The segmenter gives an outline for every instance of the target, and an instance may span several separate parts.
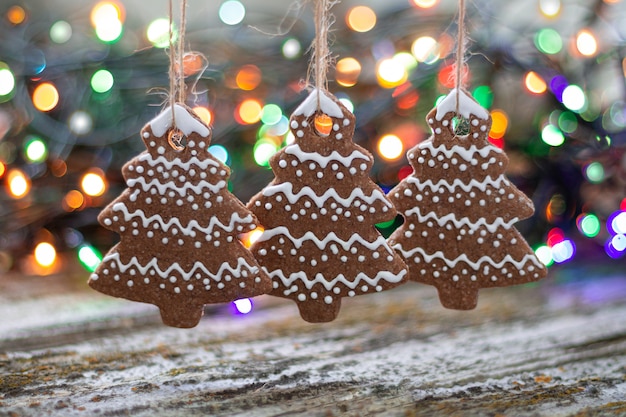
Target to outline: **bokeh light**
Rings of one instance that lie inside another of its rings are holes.
[[[568,85],[564,90],[562,96],[562,101],[565,107],[572,111],[576,112],[580,112],[585,110],[587,106],[587,102],[585,94],[583,90],[579,86],[575,85]]]
[[[361,65],[357,59],[350,57],[346,57],[338,61],[335,67],[336,69],[336,80],[339,85],[346,87],[350,87],[355,85],[361,72]]]
[[[440,57],[440,46],[438,42],[434,38],[427,36],[423,36],[416,39],[412,44],[411,48],[411,52],[416,59],[420,62],[431,64],[437,61]]]
[[[100,69],[93,74],[91,80],[91,86],[94,91],[98,93],[104,93],[109,91],[113,87],[114,83],[114,78],[111,72],[105,69]]]
[[[240,1],[236,0],[226,0],[220,7],[218,13],[220,20],[224,23],[228,25],[236,25],[242,22],[245,16],[246,12],[244,5]]]
[[[577,33],[576,40],[576,47],[579,53],[584,56],[589,57],[594,56],[597,52],[598,48],[598,44],[596,38],[593,33],[585,29]]]
[[[241,67],[237,73],[235,79],[236,84],[240,89],[248,91],[253,90],[258,87],[262,80],[262,74],[260,69],[256,65],[250,64]]]
[[[594,183],[598,183],[602,182],[605,178],[605,173],[604,168],[601,162],[595,161],[586,166],[584,170],[585,177],[587,178],[589,182]]]
[[[301,44],[297,39],[293,38],[289,38],[283,43],[282,48],[282,53],[285,58],[290,59],[294,59],[300,56],[301,50],[302,49]]]
[[[404,145],[401,139],[397,136],[393,134],[386,134],[380,138],[377,147],[378,152],[381,157],[387,160],[391,161],[396,160],[402,156],[404,149]]]
[[[210,125],[213,119],[211,111],[207,108],[203,106],[196,106],[192,109],[196,115],[207,125]]]
[[[18,169],[12,169],[7,173],[6,178],[6,182],[7,190],[10,196],[15,199],[20,199],[26,196],[29,192],[31,188],[31,182],[29,177],[25,173]]]
[[[491,113],[492,120],[492,124],[489,136],[495,139],[501,139],[505,134],[508,127],[509,119],[507,115],[504,111],[500,110],[493,110]]]
[[[533,71],[529,71],[524,78],[525,88],[530,92],[534,94],[540,94],[544,93],[547,89],[547,85],[543,78]]]
[[[78,247],[78,257],[79,261],[87,271],[94,272],[102,260],[102,256],[100,252],[92,246],[88,244],[83,244]]]
[[[223,163],[226,164],[229,162],[229,154],[227,150],[224,146],[217,144],[213,145],[211,145],[208,149],[209,152],[216,158]]]
[[[264,227],[257,227],[257,228],[247,233],[243,234],[241,240],[245,247],[249,249],[262,235],[264,231]]]
[[[565,138],[562,132],[555,126],[551,124],[547,124],[542,130],[541,135],[543,141],[547,144],[551,146],[556,147],[561,146],[565,142]]]
[[[485,85],[483,85],[475,88],[472,95],[481,106],[488,109],[492,106],[493,102],[493,93],[490,87]]]
[[[165,18],[158,18],[151,22],[148,26],[146,32],[147,39],[152,43],[154,47],[159,48],[165,48],[169,47],[170,37],[170,24],[169,19]],[[173,26],[172,42],[176,41],[178,37],[178,32]]]
[[[6,13],[7,20],[14,25],[18,25],[24,22],[26,18],[26,12],[24,8],[18,5],[14,5],[9,8]]]
[[[5,164],[1,161],[0,162],[0,177],[1,179],[4,175],[6,170],[6,168]]]
[[[65,196],[63,201],[66,211],[71,211],[79,209],[82,207],[85,201],[84,195],[80,191],[76,190],[70,190]]]
[[[559,114],[559,116],[557,121],[559,128],[563,131],[567,133],[571,133],[575,132],[578,126],[578,121],[576,116],[573,112],[565,111]]]
[[[561,10],[561,0],[539,0],[539,8],[541,13],[545,16],[551,18],[558,16]]]
[[[255,162],[260,166],[269,167],[269,159],[278,151],[278,147],[274,141],[270,139],[266,138],[261,138],[254,144],[253,154]]]
[[[577,226],[579,230],[585,237],[592,238],[596,237],[600,233],[601,229],[601,224],[599,218],[595,214],[589,213],[584,213],[579,215],[577,219]]]
[[[391,58],[381,60],[378,64],[376,74],[379,85],[384,88],[394,88],[404,83],[408,77],[408,73],[401,63],[398,62]]]
[[[91,116],[87,112],[80,110],[73,112],[69,119],[68,124],[69,127],[72,132],[77,135],[84,135],[88,133],[92,130],[93,124],[93,120]]]
[[[538,31],[534,39],[537,49],[546,54],[552,55],[558,53],[562,50],[563,46],[563,42],[561,37],[559,33],[555,30],[550,28],[545,28]]]
[[[376,24],[377,18],[375,12],[370,8],[366,6],[356,6],[349,10],[346,16],[346,22],[349,28],[357,32],[367,32],[371,30]]]
[[[59,101],[59,94],[57,88],[53,84],[48,82],[45,82],[40,84],[34,89],[32,97],[33,103],[36,109],[40,110],[45,112],[53,110],[57,105]]]
[[[438,4],[439,0],[412,0],[412,3],[417,7],[426,9],[431,8]]]
[[[282,110],[278,105],[269,103],[265,105],[262,109],[261,114],[261,120],[264,124],[269,125],[273,125],[277,123],[281,120],[282,114]]]
[[[38,264],[43,267],[48,267],[52,266],[55,262],[57,257],[57,252],[53,245],[47,242],[41,242],[35,247],[34,254],[34,258],[37,263]]]
[[[246,99],[239,104],[235,110],[235,119],[241,124],[253,124],[258,122],[261,118],[263,108],[261,104],[258,100],[254,99]]]
[[[94,169],[83,176],[80,184],[83,192],[89,196],[95,197],[100,196],[105,192],[107,187],[106,182],[104,175],[102,171],[98,169]]]
[[[12,93],[15,87],[15,79],[13,74],[11,70],[4,63],[0,62],[0,96],[6,96]]]
[[[90,16],[92,25],[95,29],[96,35],[102,42],[109,43],[113,43],[120,39],[123,31],[124,10],[122,5],[116,2],[105,1],[101,1],[94,6]]]
[[[40,138],[35,136],[28,136],[25,141],[24,148],[24,156],[27,161],[31,163],[39,163],[44,162],[48,154],[47,144]]]
[[[118,20],[113,20],[105,24],[100,24],[95,27],[96,36],[103,42],[108,43],[113,43],[117,41],[121,36],[123,31],[123,27],[122,23]]]
[[[546,266],[549,266],[553,264],[552,251],[552,250],[549,246],[545,245],[541,245],[535,249],[535,254],[540,261],[541,262]]]
[[[557,243],[551,248],[552,252],[552,257],[555,263],[564,263],[570,261],[575,256],[576,250],[576,246],[574,242],[570,239],[565,239]]]
[[[234,301],[233,304],[237,313],[243,315],[249,314],[252,310],[253,308],[253,304],[251,300],[247,298],[243,299],[239,299]]]
[[[62,44],[69,41],[73,33],[71,25],[67,21],[59,20],[52,25],[50,29],[50,37],[52,41],[58,44]]]

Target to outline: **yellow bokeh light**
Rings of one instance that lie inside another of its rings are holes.
[[[439,1],[440,0],[412,0],[415,6],[422,8],[431,8],[435,6]]]
[[[66,206],[68,211],[76,210],[82,207],[84,203],[84,196],[80,191],[76,190],[70,190],[66,195],[64,199],[64,206]]]
[[[2,178],[5,172],[6,167],[5,166],[3,162],[1,160],[0,162],[0,178]]]
[[[257,227],[257,228],[253,230],[250,232],[246,233],[241,236],[241,240],[244,245],[246,248],[250,248],[262,235],[264,231],[265,230],[261,227]]]
[[[584,56],[591,57],[597,53],[598,47],[597,41],[593,33],[587,30],[582,30],[577,34],[576,41],[576,47],[580,54]]]
[[[212,115],[210,111],[210,110],[205,107],[201,106],[197,106],[193,108],[194,113],[205,123],[205,124],[210,125],[212,120]]]
[[[81,181],[81,187],[84,193],[89,196],[96,197],[102,195],[106,190],[106,181],[104,177],[104,173],[100,170],[94,170],[89,172],[84,175]]]
[[[395,160],[401,157],[404,150],[404,146],[402,140],[397,136],[393,134],[387,134],[380,138],[377,148],[379,153],[381,157],[387,160]]]
[[[366,32],[371,30],[376,24],[377,18],[375,12],[370,8],[366,6],[356,6],[349,10],[346,16],[346,22],[349,28],[357,32]]]
[[[433,38],[429,36],[423,36],[416,39],[412,44],[411,48],[411,52],[413,55],[419,62],[432,63],[436,62],[440,57],[441,50],[439,43]]]
[[[379,85],[384,88],[394,88],[404,83],[408,78],[408,74],[405,67],[399,62],[393,59],[383,59],[378,63],[376,74]]]
[[[20,24],[24,22],[26,18],[26,11],[20,6],[16,5],[9,8],[6,15],[9,22],[15,25],[16,25]]]
[[[94,28],[101,25],[106,25],[114,21],[119,21],[120,23],[124,21],[124,11],[121,5],[115,2],[103,1],[96,4],[93,8],[90,15],[91,23]]]
[[[258,100],[254,99],[246,99],[238,106],[235,112],[235,116],[238,122],[242,124],[253,124],[258,122],[261,118],[263,109],[262,105]]]
[[[541,13],[545,16],[549,18],[553,18],[557,16],[561,10],[561,0],[539,0],[539,8]]]
[[[355,85],[361,72],[361,66],[359,62],[354,58],[350,57],[346,57],[338,61],[336,65],[336,80],[339,85],[346,87],[350,87]]]
[[[52,266],[55,262],[57,257],[57,252],[53,245],[47,242],[40,242],[36,247],[34,251],[34,256],[35,260],[40,266],[44,267],[48,267]]]
[[[237,85],[240,89],[248,91],[253,90],[259,85],[262,79],[262,74],[260,69],[255,65],[243,65],[237,73],[235,80]]]
[[[501,110],[494,110],[491,112],[492,122],[492,126],[489,135],[491,138],[498,139],[502,138],[506,132],[508,125],[509,120],[507,114]]]
[[[547,89],[547,85],[545,81],[539,75],[532,71],[529,71],[525,77],[525,85],[528,90],[532,93],[536,94],[540,94],[544,93]]]
[[[47,112],[55,108],[59,101],[59,95],[58,91],[54,85],[48,82],[46,82],[37,86],[33,92],[32,98],[34,106],[39,110]]]
[[[9,195],[14,198],[19,199],[25,197],[28,193],[30,191],[31,185],[30,179],[22,171],[17,169],[13,169],[7,173],[7,184]]]

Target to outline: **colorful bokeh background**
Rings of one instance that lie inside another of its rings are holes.
[[[144,149],[137,132],[160,111],[167,100],[169,26],[168,1],[133,1],[7,0],[0,5],[0,273],[45,275],[92,270],[119,237],[101,228],[95,219],[100,210],[126,187],[120,173],[123,164]],[[553,268],[572,262],[623,267],[626,244],[626,2],[619,0],[545,0],[509,1],[476,0],[467,4],[467,44],[465,86],[490,113],[494,121],[490,136],[494,145],[505,149],[511,162],[506,175],[535,202],[536,216],[517,224],[543,262]],[[311,4],[287,1],[233,0],[211,2],[190,0],[187,12],[185,70],[188,105],[213,128],[213,154],[232,167],[231,190],[244,202],[274,178],[267,159],[292,140],[287,118],[305,96],[309,48],[315,34]],[[457,31],[457,2],[452,0],[345,0],[334,6],[331,40],[334,63],[329,72],[329,87],[357,116],[355,141],[375,154],[372,178],[385,190],[412,172],[404,156],[408,149],[430,136],[423,117],[451,87]],[[179,36],[179,3],[175,1],[173,35]],[[388,235],[402,220],[378,226]],[[248,243],[258,232],[241,237]]]

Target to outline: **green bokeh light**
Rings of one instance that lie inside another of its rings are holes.
[[[94,73],[91,79],[91,86],[94,91],[98,93],[104,93],[109,91],[113,87],[114,83],[114,78],[112,74],[108,70],[104,69],[100,69]]]
[[[270,139],[262,138],[255,143],[253,152],[255,161],[259,166],[269,167],[269,161],[272,156],[277,152],[278,148],[275,142]]]
[[[262,110],[261,120],[264,124],[269,125],[273,125],[277,123],[281,120],[282,112],[281,108],[275,104],[266,104]]]
[[[493,93],[490,87],[482,85],[484,86],[478,86],[473,92],[473,96],[478,102],[481,106],[488,109],[492,106],[493,102]]]
[[[543,141],[547,144],[551,146],[556,147],[561,146],[565,142],[565,138],[562,132],[555,126],[551,124],[547,124],[543,129],[541,135]]]
[[[546,54],[556,54],[560,52],[563,47],[563,43],[562,39],[560,35],[555,29],[545,28],[540,30],[536,33],[534,41],[537,48],[542,52]]]
[[[567,133],[573,133],[577,129],[578,125],[578,121],[576,116],[574,113],[567,111],[563,111],[559,116],[557,121],[559,128],[563,131]]]
[[[47,157],[48,153],[47,145],[41,138],[34,136],[29,136],[25,142],[24,151],[24,155],[27,160],[31,163],[40,163],[44,161]]]
[[[584,235],[589,238],[592,238],[598,235],[601,229],[601,225],[600,221],[596,215],[592,214],[586,214],[581,220],[579,224],[579,228],[581,232]]]
[[[93,273],[102,260],[102,256],[100,252],[92,246],[84,244],[79,247],[78,252],[78,259],[85,269]]]
[[[592,183],[599,183],[603,181],[605,177],[605,173],[603,165],[599,162],[596,161],[591,163],[587,166],[585,170],[585,174],[588,180]]]

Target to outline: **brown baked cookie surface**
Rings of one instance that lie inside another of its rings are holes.
[[[411,149],[406,156],[415,171],[387,194],[405,220],[404,224],[389,237],[389,244],[403,256],[409,267],[410,279],[437,287],[442,305],[448,308],[466,310],[476,308],[479,288],[506,286],[531,282],[545,277],[547,270],[513,225],[517,222],[531,216],[534,211],[533,203],[503,175],[509,160],[502,150],[492,145],[488,139],[491,123],[491,115],[462,89],[459,98],[459,112],[469,123],[469,134],[457,137],[453,127],[456,110],[456,89],[452,91],[440,104],[428,114],[426,119],[434,134],[430,138]]]
[[[250,249],[274,283],[271,295],[292,299],[297,303],[302,319],[311,322],[328,322],[337,317],[340,308],[341,298],[381,291],[397,286],[405,281],[407,273],[405,264],[375,228],[375,224],[396,218],[396,211],[383,192],[368,176],[374,160],[368,151],[353,143],[352,138],[355,126],[355,117],[339,100],[325,92],[314,90],[290,118],[290,127],[295,136],[295,142],[271,157],[270,164],[276,178],[247,204],[266,230]],[[330,118],[324,121],[330,124],[328,134],[320,133],[315,125],[316,117],[321,117],[321,112]]]
[[[254,258],[238,239],[238,235],[256,228],[257,219],[227,188],[230,169],[209,153],[211,130],[185,106],[175,104],[174,109],[176,129],[173,128],[172,108],[168,107],[142,129],[141,137],[148,149],[124,165],[122,173],[129,187],[100,213],[98,220],[106,228],[119,234],[121,241],[110,250],[89,280],[89,285],[102,293],[131,300],[154,304],[159,307],[165,325],[186,328],[195,326],[202,316],[204,304],[226,302],[267,293],[271,288],[271,283]]]

